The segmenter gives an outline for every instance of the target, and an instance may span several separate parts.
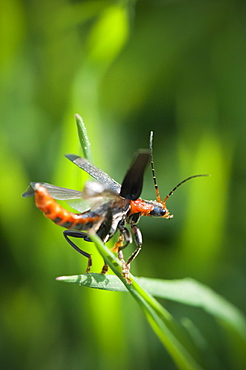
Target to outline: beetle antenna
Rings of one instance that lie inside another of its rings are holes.
[[[165,198],[162,202],[163,203],[165,203],[174,192],[179,187],[184,183],[189,180],[197,177],[201,177],[210,176],[207,174],[201,174],[197,175],[194,175],[187,178],[182,181],[171,190],[170,192]]]
[[[159,189],[157,184],[157,180],[155,174],[154,164],[153,157],[153,131],[151,131],[150,134],[150,143],[149,143],[151,158],[151,166],[152,176],[154,184],[156,195],[157,202],[159,203],[163,202],[161,200]]]

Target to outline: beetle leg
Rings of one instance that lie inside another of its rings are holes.
[[[141,232],[137,226],[136,225],[132,225],[131,227],[132,233],[134,240],[134,241],[137,246],[137,248],[133,253],[128,259],[126,264],[128,265],[136,258],[140,251],[142,246],[142,236]]]
[[[123,250],[125,248],[129,245],[128,244],[132,242],[132,239],[131,234],[127,228],[121,226],[120,231],[121,234],[119,240],[116,244],[119,244],[117,245],[118,253],[118,259],[120,260],[122,267],[122,274],[123,276],[126,280],[128,284],[131,284],[131,280],[129,279],[129,275],[130,271],[128,266],[124,259]],[[125,244],[123,244],[123,242],[125,239]]]
[[[113,248],[111,248],[112,252],[113,252],[117,253],[119,248],[119,247],[123,246],[124,239],[124,235],[122,234],[120,234],[120,235],[116,243],[115,243]]]
[[[86,272],[87,273],[89,272],[92,265],[92,259],[90,254],[82,250],[74,243],[68,238],[71,237],[86,239],[84,238],[88,235],[86,233],[74,231],[72,230],[65,230],[63,233],[64,236],[67,242],[78,252],[87,258],[88,258],[88,262]]]
[[[132,239],[131,234],[128,229],[124,227],[125,228],[120,229],[121,234],[119,240],[121,237],[122,243],[121,241],[121,245],[118,245],[118,249],[122,249],[121,250],[125,249],[128,245],[130,243],[132,243]],[[124,240],[125,242],[123,245]]]
[[[102,274],[106,274],[108,270],[108,265],[105,263],[102,268],[101,273]]]
[[[82,250],[74,243],[69,239],[69,237],[82,238],[87,241],[92,241],[88,239],[87,233],[79,232],[71,230],[65,230],[63,233],[65,238],[70,245],[77,251],[84,256],[88,258],[88,263],[86,271],[86,273],[89,273],[92,265],[92,259],[90,254]],[[106,274],[108,270],[108,265],[105,263],[102,268],[101,273],[102,274]]]
[[[120,235],[117,242],[116,242],[114,246],[111,250],[116,253],[120,250],[118,249],[123,249],[127,247],[129,243],[133,242],[132,241],[132,238],[130,233],[128,229],[122,226],[118,227],[118,228],[120,231]],[[125,245],[124,243],[125,240]]]
[[[128,284],[131,284],[132,283],[129,277],[130,271],[130,266],[128,266],[124,259],[124,255],[123,254],[122,249],[119,248],[118,253],[118,259],[120,260],[122,267],[122,274],[123,278],[125,278]]]
[[[136,258],[139,253],[141,249],[142,243],[142,235],[140,231],[136,225],[132,225],[131,228],[134,241],[137,246],[137,248],[128,259],[127,262],[122,263],[122,271],[123,275],[129,284],[131,284],[131,280],[129,279],[130,273],[130,263]],[[122,254],[123,255],[122,251],[120,251]]]

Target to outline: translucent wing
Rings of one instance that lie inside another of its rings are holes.
[[[66,155],[66,157],[79,167],[96,179],[98,183],[91,181],[92,182],[87,182],[83,191],[78,191],[57,186],[52,185],[48,183],[41,183],[47,190],[52,198],[59,200],[65,200],[73,208],[80,212],[84,212],[88,210],[94,210],[106,203],[116,199],[120,196],[127,199],[135,200],[140,196],[143,183],[143,175],[150,158],[149,151],[143,151],[138,154],[123,180],[122,186],[108,175],[84,158],[74,155]],[[35,193],[35,185],[38,183],[32,182],[26,192],[21,196],[26,197],[33,196]]]
[[[120,199],[119,195],[112,190],[104,187],[105,186],[97,182],[91,181],[87,181],[84,188],[82,194],[83,199],[87,201],[90,206],[90,210],[93,211],[97,209],[106,203],[110,204],[111,201],[115,201],[116,199]]]
[[[51,196],[53,198],[59,200],[77,199],[81,199],[82,195],[81,191],[72,190],[70,189],[57,186],[47,183],[40,183],[41,185],[45,187]],[[33,196],[35,193],[35,186],[36,182],[31,182],[29,187],[26,192],[22,194],[22,197],[26,197]]]
[[[105,188],[109,189],[116,193],[120,194],[121,185],[113,179],[107,174],[106,173],[90,163],[87,159],[80,157],[76,155],[69,154],[65,156],[75,164],[79,167],[85,171],[101,184],[105,186]]]
[[[52,198],[59,200],[65,200],[71,207],[80,212],[84,212],[90,209],[90,206],[87,200],[85,200],[82,196],[82,192],[57,186],[47,183],[39,183],[46,188]],[[36,182],[31,182],[29,187],[26,192],[21,195],[26,198],[26,197],[33,196],[35,193],[35,188]]]
[[[36,184],[40,184],[46,188],[52,198],[59,200],[65,200],[71,207],[80,212],[84,212],[88,210],[93,210],[113,199],[117,198],[118,194],[113,191],[113,190],[105,188],[102,184],[96,182],[90,181],[85,184],[83,191],[78,191],[57,186],[47,183],[40,183],[32,182],[26,192],[21,196],[26,197],[33,196],[35,193],[35,188]]]

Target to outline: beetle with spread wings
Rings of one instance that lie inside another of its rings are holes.
[[[67,158],[94,178],[98,182],[92,181],[88,181],[85,185],[83,191],[78,191],[64,188],[45,183],[32,182],[30,187],[23,195],[24,198],[35,194],[35,201],[36,205],[44,214],[48,218],[57,224],[67,229],[63,233],[65,238],[72,247],[84,256],[88,258],[88,263],[86,272],[89,272],[92,265],[92,259],[90,254],[80,249],[69,237],[82,238],[86,241],[90,241],[88,233],[93,232],[97,234],[103,242],[107,242],[119,230],[119,238],[113,249],[113,251],[118,253],[118,257],[122,265],[122,273],[127,282],[131,283],[129,276],[130,272],[130,263],[139,254],[142,244],[142,238],[140,230],[136,225],[141,216],[147,216],[160,217],[168,219],[174,217],[168,213],[166,206],[166,201],[178,187],[189,179],[206,175],[198,175],[192,176],[184,180],[175,187],[166,197],[163,201],[161,200],[155,176],[152,154],[152,137],[153,133],[151,133],[150,142],[150,150],[143,150],[139,151],[125,176],[121,185],[104,172],[90,163],[87,159],[74,155],[66,155]],[[144,172],[150,161],[156,193],[157,201],[149,201],[139,198],[142,192]],[[132,237],[137,248],[129,258],[125,262],[122,250],[132,241]],[[81,213],[71,213],[54,200],[66,200],[72,207]],[[102,269],[102,273],[106,273],[109,267],[105,264]],[[130,225],[130,231],[125,225]]]

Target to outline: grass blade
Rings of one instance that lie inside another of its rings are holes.
[[[135,280],[142,288],[146,290],[152,295],[156,297],[163,298],[188,305],[201,308],[205,311],[237,332],[244,339],[246,345],[246,320],[241,311],[209,288],[189,278],[178,280],[169,281],[146,278],[135,278]],[[63,276],[56,279],[65,282],[76,283],[87,287],[111,291],[127,292],[128,290],[124,284],[114,275],[105,275],[93,273],[87,274],[69,276]]]
[[[86,128],[82,118],[79,114],[76,114],[75,117],[77,126],[78,134],[80,142],[84,157],[91,163],[93,163],[92,155],[91,151],[90,142],[88,137]]]
[[[199,353],[187,336],[187,333],[183,330],[184,328],[176,322],[170,314],[151,295],[158,297],[201,308],[208,313],[214,316],[226,331],[229,337],[236,336],[239,346],[240,347],[238,350],[240,353],[238,354],[245,359],[243,351],[239,351],[240,348],[245,348],[246,345],[246,321],[242,313],[238,309],[228,302],[224,298],[212,291],[211,289],[191,279],[183,279],[184,280],[164,281],[159,279],[135,278],[131,276],[132,284],[130,285],[121,277],[121,266],[117,258],[115,256],[101,241],[97,236],[93,235],[91,237],[95,243],[99,252],[117,276],[114,275],[95,274],[95,273],[62,277],[56,279],[60,281],[71,282],[93,288],[112,291],[130,292],[140,305],[154,331],[172,356],[179,368],[185,369],[199,369],[200,367]]]
[[[141,287],[135,279],[131,275],[132,284],[127,284],[121,275],[121,267],[120,263],[113,253],[107,248],[95,234],[89,236],[94,242],[99,252],[112,270],[118,277],[124,285],[125,289],[129,291],[140,306],[144,312],[151,326],[172,357],[175,362],[180,369],[189,369],[196,370],[204,368],[199,364],[200,360],[200,355],[190,337],[184,329],[150,294]],[[111,278],[108,276],[98,281],[99,285],[104,285],[104,290]],[[87,284],[90,279],[95,286],[95,281],[99,278],[94,274],[89,274],[89,279],[87,275]],[[83,278],[79,277],[71,277],[71,280],[80,283]],[[59,280],[67,281],[65,277],[59,278]],[[119,287],[114,290],[120,289]]]

